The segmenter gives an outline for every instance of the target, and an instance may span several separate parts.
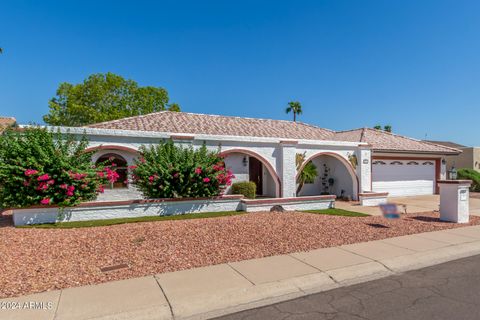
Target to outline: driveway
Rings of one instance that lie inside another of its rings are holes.
[[[394,203],[406,205],[407,212],[412,213],[432,211],[439,211],[440,195],[424,195],[422,196],[398,197],[389,197],[389,202]],[[338,201],[336,203],[336,207],[340,209],[350,210],[373,215],[379,215],[382,213],[378,207],[363,207],[358,204]],[[480,197],[470,197],[470,214],[480,216]]]

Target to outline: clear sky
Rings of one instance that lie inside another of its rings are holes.
[[[77,83],[93,73],[110,71],[135,80],[141,85],[163,86],[168,90],[172,101],[181,104],[182,111],[279,119],[291,119],[284,111],[288,100],[298,100],[304,105],[304,115],[300,116],[301,121],[336,130],[341,130],[380,124],[392,124],[394,132],[418,138],[441,139],[472,145],[480,145],[480,53],[480,1],[403,0],[351,1],[334,0],[326,1],[207,1],[19,1],[0,2],[0,47],[4,47],[4,54],[0,56],[0,114],[17,118],[20,123],[37,122],[48,112],[48,102],[61,82]]]

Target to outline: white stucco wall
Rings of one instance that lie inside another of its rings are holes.
[[[176,144],[197,148],[205,143],[208,149],[224,151],[235,149],[248,150],[258,155],[270,164],[276,177],[267,175],[268,170],[264,170],[264,196],[274,196],[280,193],[282,197],[294,197],[296,192],[296,173],[295,154],[305,152],[307,158],[319,152],[334,152],[348,161],[348,154],[359,152],[359,145],[364,146],[364,143],[345,142],[339,141],[305,140],[286,141],[276,138],[236,136],[217,136],[197,134],[192,140],[173,139]],[[156,144],[161,140],[168,139],[172,136],[181,136],[181,134],[119,130],[85,128],[59,128],[64,131],[70,130],[74,134],[83,134],[85,129],[90,141],[89,147],[109,146],[124,147],[138,150],[140,146]],[[237,176],[236,181],[246,180],[244,170],[236,160],[232,160],[229,165],[233,168],[233,172]],[[127,162],[131,164],[134,157],[128,152],[114,151],[126,158]],[[102,150],[101,153],[113,152],[113,150]],[[357,175],[362,174],[362,169],[358,170]],[[282,185],[276,187],[278,179]]]
[[[352,199],[356,197],[356,191],[354,187],[354,182],[350,174],[344,164],[334,157],[326,155],[322,155],[313,159],[312,162],[317,168],[317,177],[313,184],[305,184],[300,192],[299,196],[307,196],[320,195],[323,190],[322,182],[322,178],[325,172],[324,163],[330,170],[329,178],[333,178],[334,182],[333,186],[329,188],[329,193],[340,197],[341,193],[341,190],[345,190],[344,195],[348,196]]]
[[[152,216],[163,216],[184,214],[191,213],[214,212],[235,211],[241,210],[240,199],[218,199],[206,200],[201,200],[171,201],[156,203],[149,203],[118,205],[80,207],[66,208],[62,211],[57,208],[45,208],[17,209],[13,210],[13,220],[15,226],[61,222],[101,220],[105,219],[128,218]]]

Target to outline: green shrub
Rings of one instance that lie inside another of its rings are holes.
[[[240,194],[245,196],[246,198],[253,199],[256,197],[256,185],[254,182],[246,181],[244,182],[237,182],[232,184],[232,194]]]
[[[464,168],[458,169],[458,173],[457,178],[459,179],[463,179],[472,180],[472,185],[470,189],[471,191],[476,192],[480,192],[480,173],[472,169]]]
[[[83,150],[89,145],[85,137],[78,142],[73,135],[56,133],[40,127],[30,127],[21,131],[15,130],[9,130],[0,136],[0,207],[27,207],[40,204],[45,205],[72,206],[84,201],[96,199],[98,193],[103,191],[102,185],[109,181],[113,182],[118,178],[118,174],[103,164],[97,165],[92,165],[91,154]]]
[[[140,148],[142,157],[135,161],[135,166],[132,167],[133,175],[133,183],[143,194],[146,198],[159,198],[210,197],[219,195],[222,189],[230,184],[234,176],[230,171],[226,169],[223,158],[216,152],[208,151],[205,145],[200,148],[195,150],[191,147],[185,148],[174,145],[173,141],[170,140],[154,146]]]

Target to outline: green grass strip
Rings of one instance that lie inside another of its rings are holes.
[[[224,212],[213,212],[199,213],[164,216],[153,216],[129,218],[123,218],[99,220],[64,222],[45,224],[18,226],[18,228],[76,228],[91,227],[106,226],[129,223],[146,222],[158,221],[177,220],[199,219],[206,218],[211,218],[246,214],[246,212],[240,211],[228,211]]]
[[[357,212],[347,211],[347,210],[331,208],[332,209],[312,210],[307,210],[302,212],[304,212],[318,214],[333,215],[337,216],[356,217],[366,217],[370,215],[362,213]]]

